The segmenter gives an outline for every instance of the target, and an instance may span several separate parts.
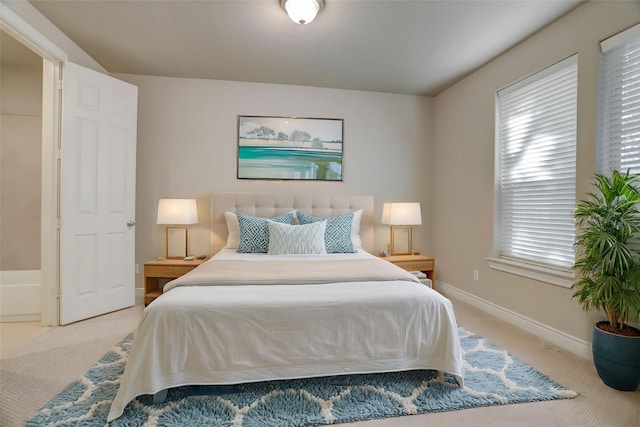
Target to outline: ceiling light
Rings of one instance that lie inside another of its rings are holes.
[[[291,19],[296,23],[302,25],[312,22],[323,7],[323,0],[281,0],[281,6],[288,14]]]

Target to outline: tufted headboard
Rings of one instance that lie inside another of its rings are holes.
[[[308,214],[320,217],[336,216],[360,209],[363,210],[360,229],[360,234],[363,248],[367,251],[373,253],[374,241],[374,203],[373,196],[308,195],[282,194],[248,193],[213,193],[211,200],[211,244],[212,254],[216,253],[226,245],[227,229],[224,213],[227,211],[238,212],[250,215],[264,217],[272,217],[296,209]]]

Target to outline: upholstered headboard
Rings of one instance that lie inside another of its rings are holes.
[[[213,193],[211,199],[212,203],[211,208],[211,244],[212,254],[216,253],[226,245],[227,229],[224,213],[227,211],[244,213],[250,215],[264,217],[272,217],[296,209],[308,214],[320,217],[336,216],[360,209],[363,209],[360,231],[362,246],[366,251],[373,253],[374,249],[374,203],[373,196],[310,195],[247,193]]]

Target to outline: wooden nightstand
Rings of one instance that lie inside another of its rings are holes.
[[[197,259],[190,261],[186,261],[179,259],[168,259],[166,260],[155,260],[144,263],[144,302],[146,306],[163,293],[163,290],[159,279],[175,279],[187,273],[207,260]]]
[[[431,285],[432,289],[435,289],[435,261],[433,257],[421,255],[391,255],[381,258],[398,266],[408,271],[423,271],[431,281]]]

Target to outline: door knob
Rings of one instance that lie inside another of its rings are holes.
[[[131,220],[127,221],[127,226],[130,227],[134,226],[135,225],[135,221]]]

